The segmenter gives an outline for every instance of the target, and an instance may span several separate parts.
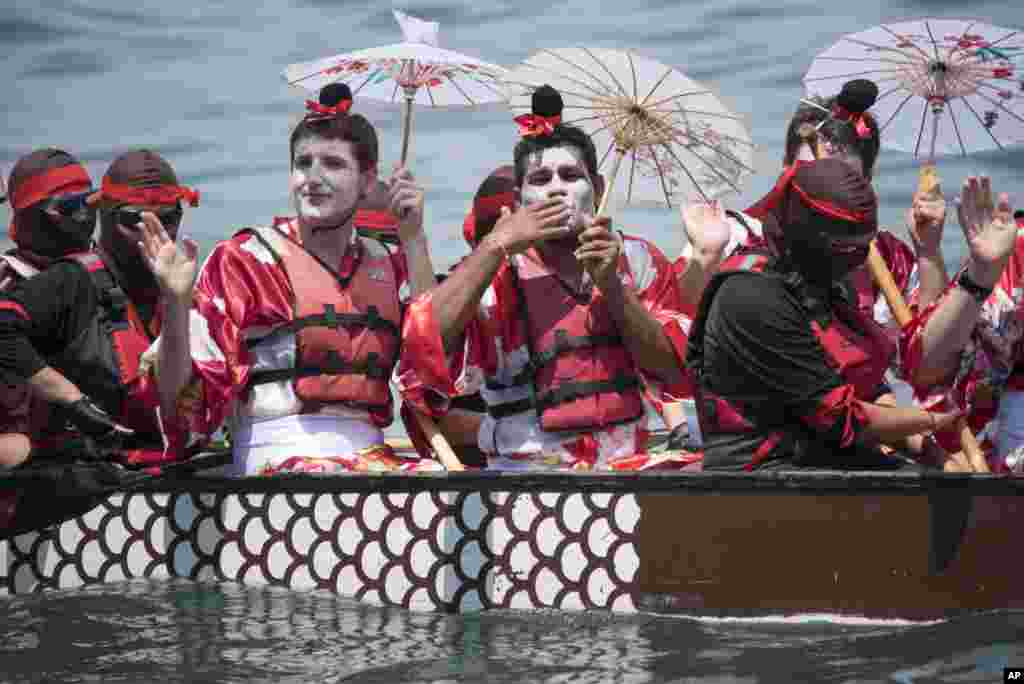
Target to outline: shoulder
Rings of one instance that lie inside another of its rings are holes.
[[[734,271],[716,276],[722,280],[717,285],[708,315],[730,321],[746,328],[772,328],[780,325],[785,326],[807,319],[802,306],[787,286],[781,277],[753,271]]]
[[[228,263],[236,261],[254,262],[267,265],[275,264],[278,258],[275,252],[280,253],[281,247],[278,241],[287,239],[274,228],[267,226],[251,226],[242,228],[235,232],[232,237],[216,244],[211,251],[207,259],[206,264],[221,263]]]

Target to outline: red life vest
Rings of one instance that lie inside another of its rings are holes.
[[[342,277],[288,236],[274,228],[256,228],[239,232],[251,235],[267,248],[288,277],[292,292],[292,320],[276,330],[293,332],[296,339],[295,365],[291,368],[253,371],[250,375],[249,386],[292,379],[296,394],[304,403],[303,412],[316,412],[321,404],[342,402],[361,409],[391,407],[389,379],[400,349],[401,307],[398,291],[398,276],[387,247],[380,242],[358,237],[354,247],[357,260],[350,275]]]
[[[699,315],[690,339],[690,366],[697,376],[697,413],[705,443],[710,447],[717,441],[733,442],[738,448],[754,452],[747,466],[748,470],[770,457],[778,446],[792,448],[795,442],[806,436],[798,417],[785,415],[783,407],[769,406],[745,406],[716,395],[707,388],[701,377],[701,364],[706,316],[714,296],[728,278],[741,274],[743,270],[735,269],[715,276],[704,294]],[[826,360],[847,384],[854,385],[855,397],[866,401],[874,399],[887,371],[895,347],[882,327],[857,307],[845,304],[834,304],[831,310],[826,312],[808,311],[808,323],[825,353]],[[779,278],[777,274],[747,271],[751,275],[763,278]]]
[[[593,289],[586,299],[572,296],[555,276],[525,257],[518,267],[510,264],[530,359],[523,371],[514,379],[510,386],[530,385],[532,390],[530,398],[488,407],[488,412],[496,419],[531,409],[537,410],[541,428],[546,431],[568,431],[596,429],[637,419],[645,414],[637,369],[624,344],[603,296]],[[499,390],[508,388],[489,381],[488,387]]]
[[[139,365],[141,357],[155,339],[138,316],[133,305],[99,255],[93,251],[66,256],[63,260],[76,263],[86,270],[99,296],[99,305],[85,329],[59,355],[47,361],[75,384],[121,424],[134,430],[136,434],[131,440],[140,446],[123,453],[123,459],[130,463],[155,463],[164,460],[162,435],[156,411],[132,395],[132,389],[140,383]],[[175,458],[171,453],[166,458]]]

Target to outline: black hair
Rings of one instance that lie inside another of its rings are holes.
[[[1024,218],[1024,210],[1016,210],[1013,215],[1013,217],[1015,220]]]
[[[356,158],[361,172],[376,168],[379,157],[379,148],[377,134],[372,124],[360,114],[340,113],[332,116],[306,116],[293,131],[290,138],[290,161],[294,162],[295,147],[301,140],[312,137],[343,140],[353,143]],[[333,107],[346,100],[352,101],[351,89],[345,83],[333,83],[322,88],[319,94],[319,104],[328,107]]]
[[[546,149],[568,146],[575,147],[581,153],[583,162],[592,180],[597,179],[598,167],[596,149],[590,136],[574,125],[558,123],[555,127],[551,135],[523,136],[515,146],[514,153],[515,180],[517,188],[522,186],[526,173],[526,164],[530,156]],[[531,102],[531,108],[534,115],[547,117],[562,116],[563,102],[559,92],[549,85],[543,85],[534,91]]]
[[[839,95],[829,98],[808,98],[816,105],[801,103],[788,125],[786,136],[784,164],[788,166],[794,162],[801,144],[807,143],[814,147],[816,137],[820,136],[842,151],[853,154],[862,161],[864,177],[871,179],[880,148],[880,131],[876,120],[867,111],[877,99],[878,89],[874,83],[864,78],[845,83]],[[833,107],[838,106],[853,114],[865,114],[864,119],[870,131],[869,138],[860,138],[853,123],[835,117],[831,114]]]

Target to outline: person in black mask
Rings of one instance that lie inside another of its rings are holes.
[[[57,406],[51,427],[60,429],[69,423],[83,445],[77,456],[112,458],[132,465],[155,464],[172,457],[166,452],[156,409],[159,399],[153,379],[139,370],[139,358],[159,333],[161,316],[157,308],[159,294],[153,276],[140,255],[142,212],[156,212],[171,235],[175,234],[183,216],[183,203],[198,204],[198,192],[179,185],[172,167],[154,151],[138,150],[118,156],[107,171],[99,191],[76,199],[76,211],[70,215],[93,216],[98,208],[101,226],[97,249],[62,258],[37,276],[0,295],[0,382],[21,382],[30,386],[34,395]],[[27,461],[53,454],[69,441],[33,432]],[[18,215],[17,234],[30,225]],[[53,219],[47,204],[43,211]]]
[[[930,413],[914,408],[899,408],[872,403],[887,389],[882,379],[896,348],[881,327],[852,302],[838,282],[866,262],[870,242],[877,233],[877,199],[869,183],[850,165],[836,158],[796,163],[779,185],[779,254],[761,273],[741,270],[717,274],[705,291],[689,342],[687,364],[695,376],[697,410],[704,439],[705,469],[750,469],[766,467],[881,468],[902,467],[904,460],[883,455],[877,445],[895,445],[910,435],[949,428],[959,414]]]
[[[34,151],[18,160],[12,169],[8,185],[11,193],[12,216],[9,234],[15,246],[0,255],[0,292],[8,291],[21,282],[38,274],[60,258],[73,253],[88,250],[96,224],[96,211],[86,201],[92,188],[92,182],[86,169],[73,156],[62,150],[47,148]],[[12,466],[23,462],[32,450],[28,435],[35,428],[41,428],[50,423],[47,402],[32,401],[28,386],[19,382],[1,382],[0,387],[0,466]]]

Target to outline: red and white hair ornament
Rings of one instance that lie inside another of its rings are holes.
[[[306,118],[328,118],[348,113],[352,106],[352,99],[345,99],[340,101],[336,105],[330,106],[324,105],[312,100],[306,100],[305,104],[307,111]]]
[[[847,122],[853,125],[858,137],[862,139],[867,139],[871,137],[872,132],[868,122],[870,115],[865,112],[856,113],[852,112],[837,104],[832,107],[831,114],[832,118],[838,120]]]
[[[518,125],[520,137],[528,137],[549,136],[553,134],[555,127],[561,123],[562,119],[560,115],[550,116],[543,116],[535,114],[523,114],[514,118],[514,122]]]

